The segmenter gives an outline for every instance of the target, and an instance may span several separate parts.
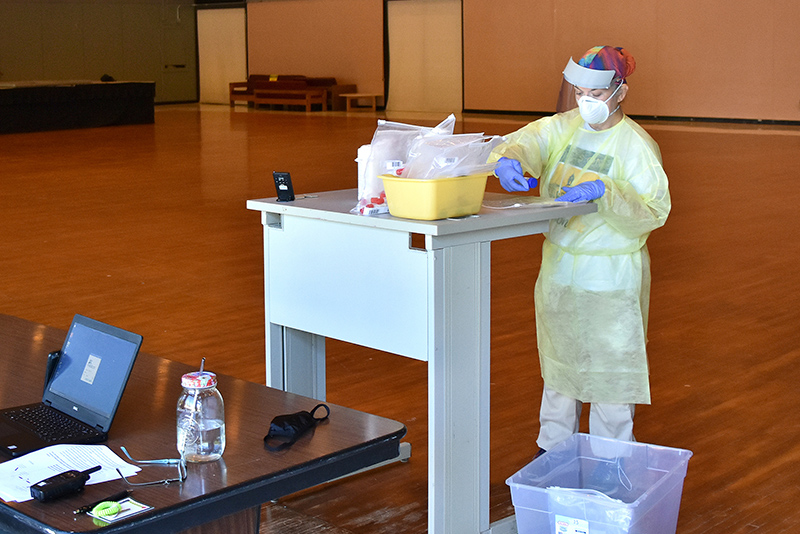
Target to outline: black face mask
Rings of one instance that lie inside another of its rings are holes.
[[[264,438],[265,447],[272,451],[279,451],[289,447],[293,444],[303,435],[309,430],[316,426],[316,424],[328,418],[330,414],[330,410],[328,406],[324,404],[319,404],[310,411],[302,411],[291,414],[275,416],[271,422],[269,432]],[[326,413],[323,417],[317,417],[314,415],[320,408],[324,409]]]

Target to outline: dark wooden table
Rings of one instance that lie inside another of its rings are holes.
[[[0,84],[0,134],[139,124],[153,124],[154,117],[155,82],[106,82],[87,80],[69,81],[30,81],[8,82]]]
[[[204,464],[189,464],[185,483],[134,488],[133,498],[155,508],[121,522],[105,526],[97,525],[86,515],[75,516],[72,511],[128,487],[121,479],[85,487],[84,493],[52,502],[0,503],[0,531],[18,534],[66,532],[141,533],[250,533],[258,531],[261,504],[398,456],[399,442],[407,430],[401,423],[332,404],[330,418],[287,450],[275,453],[265,450],[262,440],[274,415],[312,409],[317,404],[315,400],[218,374],[220,391],[225,401],[227,446],[221,461]],[[125,446],[136,459],[177,458],[175,421],[181,374],[195,369],[180,363],[159,358],[142,352],[138,357],[106,444],[122,457],[120,446]],[[0,406],[10,406],[41,401],[47,352],[61,348],[65,331],[0,314]],[[174,475],[173,470],[145,467],[132,481],[141,482]],[[206,369],[213,371],[213,358],[209,358]]]

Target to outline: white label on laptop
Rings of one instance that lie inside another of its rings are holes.
[[[556,515],[555,520],[556,528],[555,532],[558,534],[589,534],[589,523],[585,520],[570,518],[564,516]]]
[[[87,361],[81,377],[82,381],[92,385],[96,376],[98,369],[102,359],[94,355],[90,355]]]

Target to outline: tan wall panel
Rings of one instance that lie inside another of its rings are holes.
[[[642,59],[654,54],[657,41],[655,31],[655,1],[627,0],[602,9],[584,2],[531,2],[527,0],[506,0],[501,11],[495,5],[477,0],[464,0],[465,96],[465,108],[470,109],[494,109],[512,111],[554,111],[561,82],[561,74],[570,56],[576,60],[591,46],[608,44],[627,47],[639,59],[638,51],[643,52]],[[643,60],[633,80],[646,86],[654,84],[654,69]],[[633,98],[633,92],[629,104],[645,104],[642,100]]]
[[[230,9],[201,9],[197,11],[197,20],[200,98],[201,103],[229,104],[229,83],[243,81],[247,76],[246,13],[244,8],[232,8]]]
[[[657,0],[627,0],[606,5],[607,9],[600,9],[583,2],[559,2],[556,10],[555,25],[552,38],[557,44],[558,57],[555,75],[560,85],[562,71],[571,56],[576,62],[582,54],[591,47],[599,45],[621,46],[629,50],[637,61],[637,67],[629,82],[631,89],[624,108],[628,114],[647,114],[647,109],[653,109],[657,102],[658,68]]]
[[[481,0],[464,0],[465,109],[521,111],[553,111],[563,68],[570,55],[576,57],[596,43],[627,47],[637,60],[637,72],[630,78],[631,90],[626,109],[630,114],[775,120],[800,120],[800,74],[791,58],[800,45],[796,24],[800,17],[800,3],[793,0],[712,0],[701,2],[694,0],[629,0],[599,5],[585,0],[534,2],[527,0],[505,0],[501,6]]]
[[[372,0],[287,0],[255,3],[248,3],[248,43],[249,73],[254,74],[300,74],[308,76],[334,76],[339,83],[357,83],[359,91],[383,94],[383,3]]]
[[[482,0],[463,0],[464,22],[464,109],[519,110],[554,110],[560,83],[560,72],[558,65],[563,68],[561,60],[556,61],[555,57],[564,56],[564,64],[568,56],[558,52],[552,38],[554,22],[554,12],[553,1],[535,2],[528,0],[505,0],[499,8],[499,3]]]
[[[773,29],[775,46],[772,52],[772,66],[773,70],[771,78],[766,76],[766,71],[753,73],[753,78],[763,76],[774,92],[770,112],[772,116],[783,116],[787,114],[794,120],[800,120],[800,70],[797,59],[797,52],[800,48],[800,31],[798,31],[798,21],[800,21],[800,3],[795,0],[780,0],[775,2],[775,24]]]
[[[389,3],[390,81],[387,104],[387,111],[424,111],[456,113],[462,111],[462,43],[461,0],[406,0]]]
[[[772,24],[774,15],[771,6],[774,2],[741,1],[737,2],[698,2],[694,0],[675,0],[659,8],[658,43],[659,86],[657,107],[654,114],[672,116],[747,118],[768,118],[770,108],[773,46]]]

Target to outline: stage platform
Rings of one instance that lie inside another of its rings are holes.
[[[135,124],[154,123],[155,82],[102,82],[83,81],[38,81],[0,82],[0,134]]]

